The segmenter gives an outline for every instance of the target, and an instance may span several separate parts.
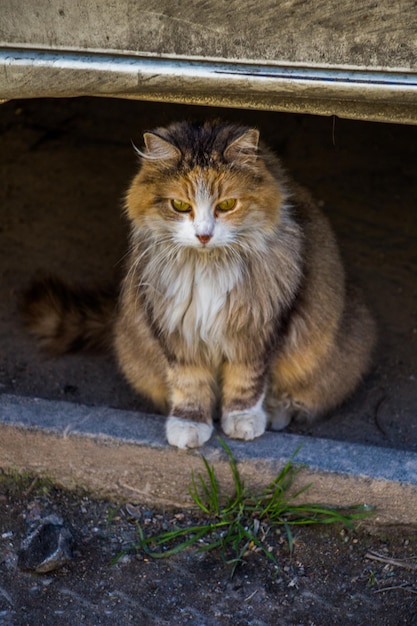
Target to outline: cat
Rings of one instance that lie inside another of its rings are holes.
[[[214,412],[219,411],[222,431],[231,438],[251,440],[262,435],[268,425],[276,431],[285,428],[294,416],[309,420],[329,412],[350,396],[369,368],[376,335],[373,318],[346,278],[335,237],[328,221],[307,192],[292,181],[273,152],[260,141],[258,129],[215,120],[200,125],[182,121],[144,134],[144,150],[138,150],[141,165],[126,195],[125,210],[131,226],[130,251],[119,296],[69,287],[54,278],[33,284],[25,296],[23,310],[28,329],[51,353],[63,353],[84,347],[113,346],[122,372],[137,392],[151,400],[156,410],[167,415],[166,434],[169,443],[182,449],[202,446],[212,436]]]

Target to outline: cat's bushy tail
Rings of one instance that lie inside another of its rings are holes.
[[[21,311],[25,325],[31,335],[37,339],[41,348],[52,355],[56,355],[83,350],[108,350],[112,347],[113,331],[117,302],[116,294],[108,290],[89,290],[83,287],[73,287],[54,277],[47,277],[32,284],[22,296]]]

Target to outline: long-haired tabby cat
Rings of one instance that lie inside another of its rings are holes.
[[[221,122],[196,125],[184,122],[145,133],[140,168],[127,193],[126,212],[131,224],[131,249],[118,302],[107,295],[69,288],[55,279],[33,285],[26,295],[24,313],[29,329],[51,353],[60,353],[108,342],[110,335],[122,372],[139,393],[151,399],[157,410],[167,414],[166,432],[169,443],[182,448],[201,446],[211,437],[214,410],[220,407],[222,429],[229,437],[250,440],[263,434],[269,422],[272,429],[283,429],[295,414],[311,419],[336,407],[351,394],[368,368],[375,335],[372,317],[346,281],[337,245],[328,222],[307,193],[288,179],[276,157],[260,142],[258,130]]]

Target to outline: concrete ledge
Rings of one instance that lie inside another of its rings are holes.
[[[187,489],[193,471],[197,473],[202,470],[201,453],[213,464],[222,486],[231,489],[232,483],[226,457],[216,438],[199,451],[180,451],[166,445],[164,434],[164,417],[96,407],[2,394],[0,398],[0,467],[26,470],[50,477],[62,485],[71,488],[78,486],[92,490],[96,495],[158,505],[183,507],[192,504]],[[297,476],[296,487],[312,484],[302,498],[304,502],[315,502],[343,506],[362,503],[376,507],[377,511],[373,521],[385,524],[415,524],[417,508],[417,453],[279,433],[266,433],[262,438],[250,443],[228,441],[246,485],[259,488],[269,483],[299,447],[296,462],[305,466]]]

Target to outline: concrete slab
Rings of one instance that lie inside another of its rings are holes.
[[[67,488],[84,487],[102,496],[162,506],[184,507],[192,504],[187,488],[191,481],[191,471],[199,473],[202,469],[201,453],[214,465],[220,484],[230,491],[232,483],[226,456],[215,436],[202,450],[184,452],[167,446],[164,435],[164,418],[160,416],[26,397],[1,394],[0,399],[0,467],[29,471],[48,476]],[[282,433],[268,433],[251,443],[228,441],[246,485],[252,488],[259,488],[271,482],[283,466],[297,452],[295,462],[304,466],[297,476],[295,488],[311,485],[302,497],[303,501],[343,506],[355,504],[366,504],[377,508],[373,522],[387,524],[414,524],[417,516],[417,453]]]

